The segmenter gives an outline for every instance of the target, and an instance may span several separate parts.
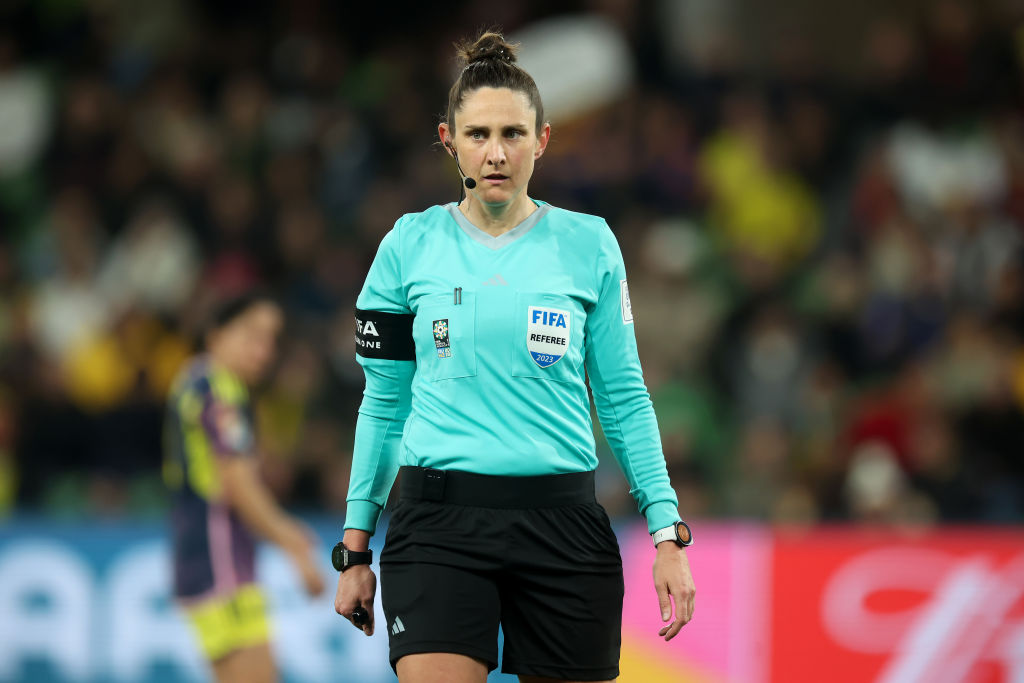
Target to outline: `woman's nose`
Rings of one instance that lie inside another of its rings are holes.
[[[503,165],[506,161],[506,158],[503,146],[500,143],[500,141],[493,141],[488,145],[487,156],[487,162],[495,166]]]

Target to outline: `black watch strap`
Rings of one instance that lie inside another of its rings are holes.
[[[347,549],[341,541],[334,546],[332,553],[332,563],[336,571],[343,572],[353,566],[360,565],[368,565],[372,563],[373,550],[361,551],[355,551]]]

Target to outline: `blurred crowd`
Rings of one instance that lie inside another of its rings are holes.
[[[627,47],[629,81],[605,100],[553,120],[554,136],[530,186],[531,196],[608,219],[626,257],[642,363],[659,419],[669,467],[685,517],[737,517],[792,523],[847,519],[891,523],[1024,521],[1024,6],[963,0],[883,3],[846,28],[848,49],[837,57],[795,8],[780,25],[750,26],[760,4],[741,0],[592,0],[508,3],[500,8],[455,2],[442,14],[421,7],[393,17],[385,9],[311,0],[254,3],[104,0],[0,4],[0,512],[21,509],[57,514],[160,515],[165,501],[160,475],[163,402],[170,382],[201,336],[203,321],[217,300],[255,285],[270,287],[285,301],[289,319],[278,365],[258,396],[262,457],[267,481],[287,505],[322,512],[343,510],[362,373],[354,358],[352,305],[379,240],[401,214],[458,199],[458,176],[436,141],[436,127],[454,71],[452,42],[496,21],[512,36],[549,21],[598,21]],[[615,515],[634,509],[623,480],[600,438],[602,500]]]

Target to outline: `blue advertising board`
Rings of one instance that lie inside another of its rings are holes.
[[[170,598],[170,566],[165,529],[159,522],[55,522],[51,520],[15,519],[0,524],[0,682],[126,682],[167,683],[211,680],[208,669],[199,656],[193,634]],[[267,592],[271,607],[274,652],[285,682],[354,681],[361,683],[393,683],[396,679],[388,663],[386,634],[381,628],[369,639],[334,612],[332,604],[337,573],[330,567],[328,544],[342,533],[338,520],[318,520],[310,524],[323,540],[321,554],[327,589],[319,598],[308,599],[284,554],[265,544],[258,554],[257,576]],[[489,681],[511,682],[517,679],[494,672]],[[375,535],[373,547],[378,554],[383,533]],[[378,624],[384,623],[378,599],[376,607]]]

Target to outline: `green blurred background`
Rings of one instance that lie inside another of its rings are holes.
[[[401,214],[458,198],[458,174],[436,142],[436,127],[454,73],[452,42],[496,23],[523,46],[521,62],[537,79],[554,127],[553,139],[530,185],[531,195],[566,208],[599,214],[609,221],[625,251],[642,360],[683,515],[809,523],[826,520],[929,524],[945,521],[1020,522],[1024,514],[1024,110],[1024,3],[1011,1],[845,2],[726,0],[598,0],[394,5],[319,1],[6,0],[0,4],[0,515],[21,511],[56,516],[161,517],[160,433],[164,394],[214,302],[257,283],[282,295],[290,318],[280,362],[259,398],[264,470],[276,494],[291,508],[342,515],[361,378],[352,343],[353,302],[380,238]],[[601,499],[614,515],[636,515],[623,479],[612,463],[601,468]]]

